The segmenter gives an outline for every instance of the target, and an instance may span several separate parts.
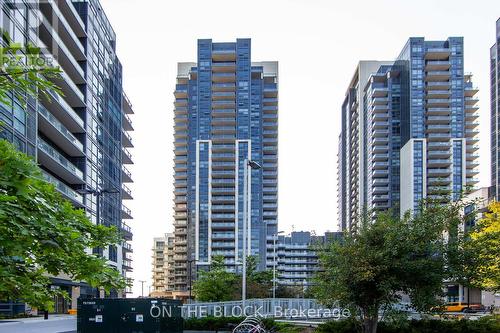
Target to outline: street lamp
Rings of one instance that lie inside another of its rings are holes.
[[[248,170],[249,168],[254,170],[261,169],[261,165],[254,161],[245,158],[244,163],[244,173],[243,206],[243,257],[242,280],[242,304],[243,308],[245,307],[246,295],[246,255],[248,243],[247,238],[247,225],[248,203],[248,194],[250,190],[249,181],[248,179],[251,174]]]
[[[274,253],[273,258],[274,256],[273,263],[273,300],[275,299],[276,295],[276,264],[277,260],[276,253],[276,241],[279,235],[284,233],[284,231],[279,231],[273,235],[274,246],[273,247]]]
[[[95,196],[96,196],[96,224],[100,226],[100,200],[103,194],[108,193],[118,193],[120,192],[116,189],[111,188],[99,189],[100,190],[86,188],[78,191],[81,194],[91,194]]]

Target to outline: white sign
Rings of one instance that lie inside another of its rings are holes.
[[[143,322],[143,315],[141,314],[137,314],[136,317],[136,322]]]
[[[95,322],[97,323],[101,323],[103,322],[103,318],[102,315],[96,315],[95,318]]]

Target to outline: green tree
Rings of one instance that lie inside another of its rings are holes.
[[[116,229],[94,224],[87,218],[84,211],[75,209],[69,201],[65,200],[53,185],[44,181],[41,171],[33,160],[17,150],[8,141],[0,140],[0,299],[21,299],[33,306],[48,309],[53,305],[53,297],[57,294],[66,295],[59,291],[48,288],[50,282],[49,275],[67,274],[73,280],[86,282],[94,287],[102,287],[108,291],[112,288],[123,289],[126,285],[124,279],[117,270],[107,265],[105,259],[86,253],[87,248],[103,247],[120,242],[120,236]]]
[[[493,202],[488,206],[488,210],[484,215],[470,231],[464,242],[464,246],[466,257],[466,275],[470,281],[470,285],[484,290],[489,290],[493,292],[500,292],[500,202]]]
[[[414,216],[407,214],[401,219],[391,212],[379,213],[375,221],[367,214],[360,219],[360,224],[356,232],[346,233],[342,241],[333,242],[319,254],[322,271],[316,274],[314,291],[319,300],[328,305],[338,304],[349,308],[362,319],[363,333],[376,333],[380,311],[389,308],[401,299],[401,292],[409,295],[414,309],[425,311],[436,305],[442,292],[442,283],[450,274],[446,265],[449,255],[446,241],[442,234],[449,229],[455,229],[461,220],[459,204],[441,205],[427,202],[422,204],[418,214]]]
[[[199,271],[197,280],[194,282],[193,287],[194,295],[198,301],[229,301],[234,299],[234,289],[237,276],[233,273],[227,271],[225,267],[223,256],[213,256],[209,271]]]

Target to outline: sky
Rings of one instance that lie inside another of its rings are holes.
[[[135,200],[125,203],[133,212],[134,220],[130,223],[134,234],[132,245],[134,249],[134,296],[141,296],[141,280],[145,280],[144,294],[151,283],[151,250],[154,238],[173,230],[173,94],[178,62],[196,61],[198,38],[210,38],[216,41],[233,41],[237,38],[252,38],[252,61],[279,61],[279,230],[289,231],[314,230],[319,233],[337,228],[336,167],[341,105],[358,60],[394,60],[409,37],[424,37],[428,40],[443,40],[450,36],[463,36],[465,43],[465,71],[474,73],[473,80],[480,90],[480,186],[490,186],[489,125],[489,49],[495,41],[495,22],[500,16],[500,0],[465,1],[461,0],[379,1],[277,0],[214,0],[208,1],[196,0],[100,0],[117,36],[117,53],[123,65],[124,88],[132,103],[135,113],[132,119],[135,130],[132,134],[135,147],[132,151],[135,164],[130,167],[135,182],[130,186]]]

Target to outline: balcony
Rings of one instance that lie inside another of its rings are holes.
[[[42,171],[43,178],[48,182],[53,184],[58,191],[67,199],[71,201],[76,207],[81,208],[85,207],[84,203],[83,202],[83,196],[72,189],[68,186],[51,175],[44,171]]]
[[[131,153],[129,152],[127,148],[123,147],[122,148],[122,163],[125,164],[133,164],[132,157]]]
[[[448,71],[430,71],[426,73],[425,78],[426,81],[431,81],[436,82],[436,81],[440,82],[449,80],[451,75],[452,74]]]
[[[446,167],[450,165],[451,164],[451,160],[449,159],[428,159],[427,164],[428,167],[431,168],[435,168]]]
[[[448,124],[448,128],[451,120],[452,119],[448,116],[428,116],[427,119],[427,124],[430,125],[435,125],[440,124],[440,125],[444,124]]]
[[[449,107],[450,103],[450,99],[444,98],[427,98],[427,100],[426,104],[428,108],[441,107]]]
[[[388,94],[388,88],[386,87],[377,87],[372,89],[372,97],[386,97]]]
[[[432,124],[428,124],[426,129],[427,133],[442,132],[450,132],[451,130],[451,129],[450,125]]]
[[[122,199],[127,200],[131,200],[133,199],[131,190],[124,184],[123,185],[122,183],[121,188]]]
[[[372,177],[375,178],[387,178],[389,174],[388,171],[389,170],[373,170],[372,173]]]
[[[56,22],[58,28],[58,32],[60,36],[65,42],[71,50],[77,57],[80,60],[85,57],[85,51],[76,34],[77,32],[80,37],[86,36],[84,28],[80,23],[83,23],[76,11],[66,10],[66,17],[61,10],[68,9],[61,3],[61,9],[52,1],[44,1],[39,3],[39,7],[42,12],[49,22]],[[69,21],[73,22],[72,26]]]
[[[427,181],[429,185],[445,185],[449,184],[452,180],[453,179],[449,176],[441,176],[433,177],[435,176],[431,176],[427,178]]]
[[[212,86],[212,91],[216,92],[225,91],[234,91],[235,89],[235,83],[213,83]]]
[[[450,168],[427,168],[427,175],[430,177],[445,177],[451,174],[452,173],[452,169]]]
[[[237,97],[236,96],[235,92],[212,92],[212,99],[213,101],[226,100],[233,100]]]
[[[122,245],[123,252],[129,252],[129,253],[133,252],[133,250],[131,244],[126,242],[123,242]]]
[[[449,141],[451,138],[451,134],[449,133],[443,133],[429,132],[431,133],[427,133],[428,142],[429,140],[436,141]]]
[[[120,230],[124,239],[128,241],[132,240],[132,232],[130,226],[129,226],[125,223],[122,222],[120,225]]]
[[[425,57],[426,60],[445,60],[449,59],[450,53],[450,49],[448,48],[430,48],[426,50]]]
[[[128,183],[132,183],[133,182],[131,173],[130,172],[123,164],[122,166],[122,182]]]
[[[46,91],[52,99],[49,102],[46,98],[42,98],[41,101],[45,108],[48,110],[62,122],[67,129],[73,133],[81,133],[85,132],[83,119],[79,116],[76,113],[70,105],[60,96],[51,90]]]
[[[66,72],[71,78],[75,84],[83,84],[86,82],[85,78],[85,74],[82,68],[73,54],[68,48],[64,42],[59,36],[58,33],[65,31],[59,27],[57,32],[53,29],[45,18],[43,18],[39,27],[39,36],[40,38],[51,53],[56,56],[59,63],[64,68]],[[77,46],[72,49],[77,52],[80,61],[85,60],[85,55],[83,52],[83,48],[79,42],[72,44]]]
[[[425,70],[428,71],[443,71],[448,70],[451,66],[450,62],[445,60],[430,60],[426,62],[425,66]]]
[[[212,240],[232,240],[235,238],[235,234],[233,233],[221,233],[216,232],[212,233]]]
[[[122,130],[122,146],[128,148],[133,148],[134,146],[132,142],[132,139],[129,133],[125,131]]]
[[[427,153],[428,158],[442,159],[446,159],[450,157],[451,156],[451,152],[448,148],[447,150],[429,150]]]
[[[134,113],[131,102],[130,101],[125,93],[123,93],[122,96],[122,104],[124,113],[129,114],[134,114]]]
[[[234,62],[213,62],[212,65],[212,70],[214,73],[223,72],[235,72],[236,70],[236,63]]]
[[[215,62],[232,62],[236,61],[236,50],[234,49],[216,49],[212,50],[212,60]]]
[[[234,73],[219,73],[215,72],[217,73],[212,73],[212,82],[215,83],[226,83],[235,82],[236,78],[236,74]]]
[[[372,127],[375,129],[383,129],[388,127],[389,126],[389,122],[387,121],[376,121],[374,122]]]
[[[130,118],[127,114],[123,113],[122,116],[122,128],[126,131],[133,131],[134,129],[132,125],[132,122]]]
[[[41,164],[67,182],[71,184],[85,184],[84,175],[82,171],[60,153],[53,147],[40,138],[38,140],[38,160]]]
[[[131,210],[124,205],[122,203],[122,207],[121,212],[122,210],[121,218],[124,219],[133,219],[132,215],[131,214]]]
[[[430,107],[428,108],[427,109],[427,113],[429,116],[436,115],[450,115],[451,111],[450,108],[442,107]]]
[[[38,107],[38,127],[40,131],[57,143],[60,148],[65,151],[68,155],[75,156],[85,156],[84,151],[83,144],[51,113],[41,104],[39,102]]]
[[[428,90],[426,95],[426,99],[446,99],[450,98],[451,92],[450,90]]]
[[[479,101],[479,99],[478,98],[470,97],[465,97],[465,104],[469,106],[472,106],[478,103]]]
[[[53,82],[60,88],[69,104],[75,107],[85,107],[85,101],[83,93],[58,62],[50,53],[44,43],[40,40],[36,41],[37,47],[40,47],[41,53],[40,55],[44,58],[52,60],[53,67],[60,67],[60,74],[56,77],[48,77],[47,79]]]
[[[438,81],[432,82],[427,82],[426,83],[425,87],[427,91],[434,90],[449,90],[451,86],[451,83],[448,81]]]

